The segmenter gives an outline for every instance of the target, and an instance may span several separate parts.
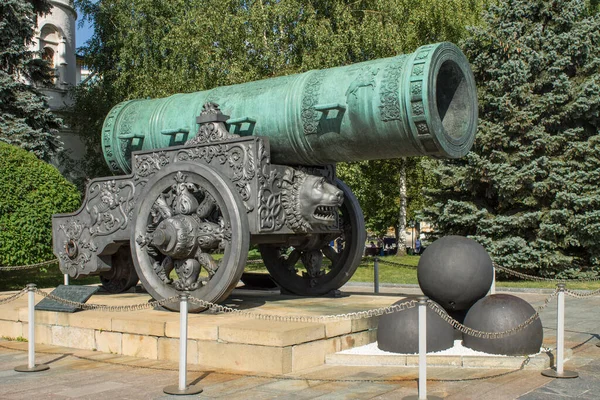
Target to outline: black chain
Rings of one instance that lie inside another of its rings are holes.
[[[34,269],[49,265],[57,264],[58,263],[58,259],[53,259],[55,260],[51,260],[38,263],[34,264],[25,265],[17,266],[0,266],[0,271],[12,271],[19,270]]]

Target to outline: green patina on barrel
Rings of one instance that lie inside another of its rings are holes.
[[[126,101],[114,107],[105,119],[102,135],[103,150],[106,161],[113,171],[131,172],[131,151],[154,149],[183,144],[195,136],[198,128],[196,117],[200,115],[203,104],[210,101],[218,104],[223,113],[229,116],[228,123],[231,133],[269,137],[272,162],[281,164],[318,165],[342,162],[424,155],[452,158],[462,157],[469,151],[474,140],[477,121],[477,95],[473,75],[467,60],[459,48],[450,43],[440,43],[421,47],[411,54],[376,60],[340,67],[228,86],[200,92],[174,95],[163,99]]]

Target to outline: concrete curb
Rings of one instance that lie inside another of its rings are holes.
[[[500,369],[519,369],[527,358],[524,356],[475,356],[427,355],[427,367],[448,367],[471,368]],[[363,366],[373,366],[418,367],[418,355],[407,355],[403,354],[383,355],[345,354],[336,353],[326,356],[326,365]],[[555,357],[551,352],[544,352],[533,356],[524,368],[526,369],[541,370],[551,366]],[[565,361],[572,357],[572,349],[565,349]]]

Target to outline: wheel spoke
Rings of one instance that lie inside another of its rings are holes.
[[[299,260],[302,254],[298,249],[294,249],[287,257],[287,258],[284,256],[280,257],[280,259],[287,270],[296,274],[298,270],[294,267]]]
[[[325,257],[331,261],[331,265],[332,267],[337,264],[340,258],[340,254],[334,250],[331,246],[327,245],[321,249]]]

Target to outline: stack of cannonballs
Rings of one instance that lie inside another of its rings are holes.
[[[421,290],[430,299],[446,310],[450,316],[472,329],[488,332],[501,332],[514,328],[529,319],[535,312],[532,306],[520,298],[505,294],[497,294],[486,296],[493,281],[493,263],[483,246],[471,239],[459,236],[448,236],[435,241],[425,250],[418,264],[418,279]],[[543,329],[539,319],[513,335],[498,339],[486,339],[460,333],[428,307],[427,312],[427,352],[440,351],[453,347],[455,339],[463,341],[463,346],[490,354],[515,355],[525,355],[539,352],[543,339]],[[381,350],[406,354],[416,353],[418,349],[418,309],[414,307],[404,311],[384,315],[380,318],[377,335],[378,346]]]

